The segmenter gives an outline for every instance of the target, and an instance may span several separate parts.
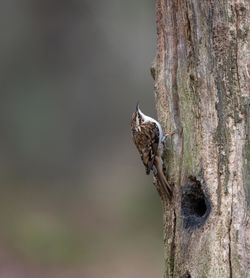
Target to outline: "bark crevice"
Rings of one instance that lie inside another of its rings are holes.
[[[231,278],[233,277],[232,262],[232,257],[231,242],[231,233],[232,217],[229,222],[228,231],[229,240],[228,245],[228,253],[229,259],[228,257],[229,263],[229,277]]]
[[[240,93],[241,89],[240,82],[240,77],[238,63],[238,45],[239,29],[239,25],[240,21],[239,16],[239,11],[240,7],[236,4],[235,5],[235,9],[236,21],[235,25],[236,33],[236,44],[235,46],[236,50],[235,48],[236,62],[236,68],[237,80],[239,91]]]
[[[164,236],[166,269],[165,278],[190,277],[249,277],[246,271],[250,264],[250,239],[249,226],[246,222],[245,186],[250,189],[250,178],[249,107],[249,90],[250,86],[249,71],[250,60],[249,1],[222,0],[205,0],[201,2],[193,0],[178,1],[174,0],[156,0],[157,38],[157,56],[155,69],[152,74],[155,79],[156,108],[159,120],[165,131],[176,130],[175,134],[169,139],[169,148],[164,150],[163,160],[169,182],[174,185],[174,194],[170,204],[163,201],[164,215]],[[197,177],[201,185],[200,190],[194,186],[185,187],[189,177]]]
[[[176,250],[175,246],[176,234],[176,214],[174,210],[173,212],[174,216],[173,217],[173,236],[171,244],[171,255],[172,259],[171,260],[171,264],[170,269],[171,277],[174,277],[175,260],[175,254],[176,256],[175,252]]]
[[[228,241],[229,239],[228,246],[228,253],[229,259],[228,257],[229,265],[229,277],[232,278],[233,276],[232,258],[232,244],[231,231],[232,227],[233,211],[233,183],[232,186],[232,196],[231,200],[230,217],[228,227]]]

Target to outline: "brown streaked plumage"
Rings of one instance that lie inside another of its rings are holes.
[[[157,153],[159,141],[159,131],[155,123],[149,122],[145,122],[147,123],[141,123],[140,126],[140,130],[136,131],[133,132],[133,140],[140,154],[143,163],[146,169],[146,174],[149,174],[152,169],[155,156]]]
[[[163,138],[162,130],[160,124],[154,119],[147,116],[142,113],[137,104],[136,111],[132,114],[131,127],[133,140],[136,146],[141,157],[141,159],[146,169],[146,174],[148,174],[152,171],[158,182],[161,188],[165,191],[166,195],[170,198],[172,194],[171,188],[163,172],[161,156],[161,145]]]

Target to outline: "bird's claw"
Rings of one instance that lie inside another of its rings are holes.
[[[167,133],[164,134],[166,135],[163,135],[161,142],[164,146],[165,145],[167,137],[174,135],[177,131],[177,129],[174,130],[174,131]]]

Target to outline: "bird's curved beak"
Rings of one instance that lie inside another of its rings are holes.
[[[136,105],[136,112],[139,112],[139,100]]]

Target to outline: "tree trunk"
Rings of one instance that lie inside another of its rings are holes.
[[[174,196],[170,202],[163,198],[164,220],[165,277],[190,277],[195,278],[210,277],[214,278],[237,277],[250,277],[250,228],[248,196],[250,189],[250,48],[250,0],[183,0],[156,0],[157,46],[156,62],[152,70],[155,81],[156,106],[159,120],[166,132],[176,130],[175,134],[168,140],[163,156],[167,178],[174,187]]]

